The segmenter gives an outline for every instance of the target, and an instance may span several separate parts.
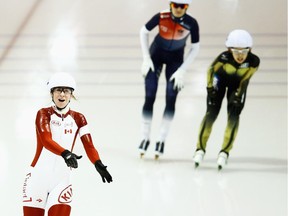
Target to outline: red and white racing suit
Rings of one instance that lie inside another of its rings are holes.
[[[70,174],[72,169],[67,166],[61,154],[66,149],[72,152],[77,136],[79,135],[85,149],[87,155],[92,163],[94,164],[96,160],[100,160],[99,155],[93,144],[92,140],[86,120],[83,114],[77,112],[72,110],[68,107],[61,111],[58,111],[55,107],[41,108],[37,113],[36,122],[37,149],[29,171],[26,176],[23,187],[23,206],[26,206],[45,209],[49,209],[51,206],[59,204],[65,204],[70,205],[73,193],[72,186],[70,182]]]

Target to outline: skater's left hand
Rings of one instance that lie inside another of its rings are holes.
[[[94,165],[95,165],[95,167],[99,174],[101,175],[103,183],[105,183],[107,181],[109,183],[113,181],[112,178],[112,177],[108,171],[107,170],[107,166],[104,165],[101,161],[102,160],[97,160]]]
[[[82,157],[83,156],[79,156],[73,153],[68,150],[64,150],[61,154],[61,155],[64,159],[66,164],[67,164],[68,167],[74,168],[78,168],[78,164],[77,160],[81,159]]]
[[[242,100],[241,96],[237,95],[237,93],[231,95],[230,104],[231,108],[230,109],[230,113],[234,115],[238,115],[240,114],[243,107],[242,101],[240,100]]]
[[[178,68],[179,69],[175,72],[174,73],[171,77],[169,81],[173,81],[174,79],[174,84],[173,89],[179,91],[183,89],[184,87],[184,75],[186,72],[184,69]]]

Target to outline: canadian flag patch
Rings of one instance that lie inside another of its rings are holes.
[[[72,129],[65,129],[64,132],[65,134],[69,133],[72,134]]]

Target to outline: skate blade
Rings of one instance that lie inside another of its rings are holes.
[[[155,160],[158,160],[159,159],[159,155],[155,155]]]
[[[143,158],[145,154],[144,153],[140,153],[140,158],[142,159]]]

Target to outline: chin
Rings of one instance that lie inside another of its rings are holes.
[[[55,105],[57,106],[57,107],[61,109],[65,108],[67,105],[67,103],[63,104],[65,103],[59,103]]]

